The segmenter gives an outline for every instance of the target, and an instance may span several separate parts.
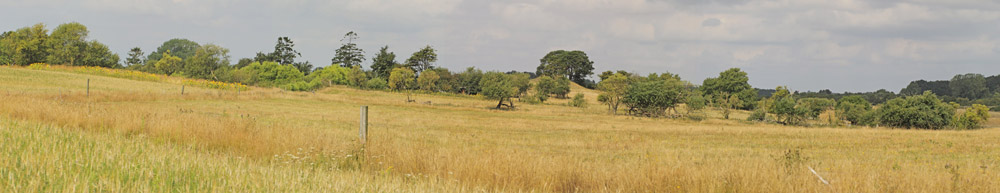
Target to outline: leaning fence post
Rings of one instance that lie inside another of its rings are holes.
[[[367,122],[368,106],[361,106],[360,111],[360,123],[359,134],[360,140],[362,144],[365,144],[367,140]]]
[[[185,85],[182,85],[181,95],[184,95]]]
[[[90,83],[90,79],[87,79],[87,88],[86,93],[87,97],[89,97]]]

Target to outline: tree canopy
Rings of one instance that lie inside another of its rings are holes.
[[[541,64],[537,67],[537,74],[542,75],[558,77],[566,77],[572,81],[582,85],[585,84],[586,77],[593,74],[593,61],[591,61],[585,52],[577,50],[573,51],[558,50],[552,51],[545,55],[540,61]]]
[[[360,66],[363,61],[365,60],[364,55],[364,51],[358,47],[353,41],[358,39],[358,34],[352,31],[345,34],[341,42],[343,42],[342,46],[335,51],[335,56],[332,60],[332,64],[339,64],[342,66],[347,67]]]
[[[412,54],[410,58],[407,59],[406,64],[409,67],[419,73],[431,68],[433,68],[434,63],[437,61],[438,57],[435,51],[432,47],[428,45],[420,50]]]

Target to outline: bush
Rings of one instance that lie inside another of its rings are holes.
[[[314,80],[311,82],[300,81],[302,80],[298,81],[280,86],[280,88],[291,91],[312,91],[321,87],[322,87],[322,82],[321,84],[319,80]]]
[[[896,98],[888,101],[877,110],[877,117],[880,124],[892,127],[933,129],[941,129],[950,124],[955,114],[955,107],[942,101],[934,94],[930,92],[925,92],[924,94],[902,98]]]
[[[365,88],[368,89],[379,90],[383,90],[388,88],[388,84],[386,80],[381,78],[373,78],[365,82]]]
[[[348,77],[352,70],[338,65],[332,65],[310,73],[305,79],[308,81],[318,81],[326,86],[337,85],[348,85]]]
[[[747,120],[750,121],[765,121],[766,119],[766,112],[762,109],[756,109],[758,110],[754,110],[749,116]]]
[[[803,123],[808,113],[807,109],[796,106],[796,100],[792,97],[785,97],[781,99],[776,101],[775,101],[770,109],[771,113],[776,114],[778,122],[787,125],[795,125]]]
[[[989,117],[989,113],[987,107],[984,105],[978,104],[974,104],[973,106],[966,109],[963,113],[958,114],[957,113],[953,119],[953,126],[957,129],[973,129],[980,128],[981,125],[987,121]]]
[[[254,75],[252,81],[249,83],[262,86],[266,86],[287,85],[302,80],[304,74],[294,67],[290,65],[282,65],[275,62],[255,62],[246,67],[240,69],[246,71]]]
[[[568,104],[569,106],[578,107],[585,107],[586,105],[587,104],[583,94],[581,93],[577,93]]]
[[[665,114],[667,109],[675,107],[682,100],[681,96],[685,89],[683,84],[680,80],[670,79],[665,80],[643,81],[634,83],[627,89],[623,103],[629,108],[629,112],[634,115],[639,116],[657,117]]]
[[[874,117],[862,117],[865,116],[874,116],[868,113],[872,110],[872,105],[865,99],[860,96],[856,95],[843,97],[839,102],[836,107],[837,114],[839,118],[847,121],[853,124],[859,124],[863,125],[868,124],[874,124]]]
[[[823,112],[829,109],[831,109],[836,105],[835,101],[831,99],[819,98],[803,98],[798,100],[798,106],[806,110],[806,117],[811,119],[815,119]]]

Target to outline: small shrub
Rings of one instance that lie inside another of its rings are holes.
[[[287,84],[280,86],[280,88],[291,91],[311,91],[317,89],[323,85],[320,81],[316,80],[306,83],[308,82],[303,81],[299,81]]]
[[[762,109],[757,109],[750,114],[747,120],[750,121],[765,121],[766,119],[766,112]]]
[[[369,89],[378,90],[383,90],[388,88],[388,84],[386,80],[381,78],[373,78],[368,80],[365,84],[365,88]]]
[[[586,105],[587,104],[583,94],[581,93],[577,93],[568,104],[569,106],[578,107],[585,107]]]

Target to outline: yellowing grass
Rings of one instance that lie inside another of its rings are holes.
[[[124,133],[81,133],[76,131],[22,121],[0,120],[0,155],[0,191],[5,192],[463,192],[476,190],[460,188],[453,182],[415,178],[403,178],[382,174],[373,174],[357,171],[339,171],[327,165],[295,162],[262,162],[237,155],[220,153],[200,153],[197,149],[186,146],[158,142],[144,135],[132,135]]]
[[[162,141],[166,144],[187,147],[181,157],[194,154],[211,154],[226,159],[243,157],[256,163],[282,163],[292,159],[297,163],[327,165],[331,174],[363,177],[384,175],[388,180],[367,181],[378,186],[398,187],[394,179],[419,179],[417,188],[443,188],[447,191],[487,190],[491,191],[578,192],[988,192],[1000,189],[1000,130],[994,128],[968,131],[942,131],[789,127],[713,119],[700,122],[607,115],[603,106],[595,104],[583,109],[558,104],[538,105],[519,104],[515,112],[488,109],[496,103],[472,97],[416,95],[417,103],[405,103],[405,94],[334,87],[316,93],[298,93],[256,88],[239,94],[211,89],[193,89],[182,97],[174,84],[154,83],[14,68],[0,68],[0,89],[12,91],[0,94],[0,117],[28,120],[104,135],[147,136],[139,141]],[[356,143],[359,105],[370,105],[370,141],[364,149]],[[87,78],[94,78],[100,82],[88,98],[77,85]],[[823,184],[809,171],[810,166],[829,181],[829,185]],[[223,165],[219,167],[240,171],[244,168]],[[266,183],[295,183],[278,179]],[[344,159],[349,155],[361,158]]]

